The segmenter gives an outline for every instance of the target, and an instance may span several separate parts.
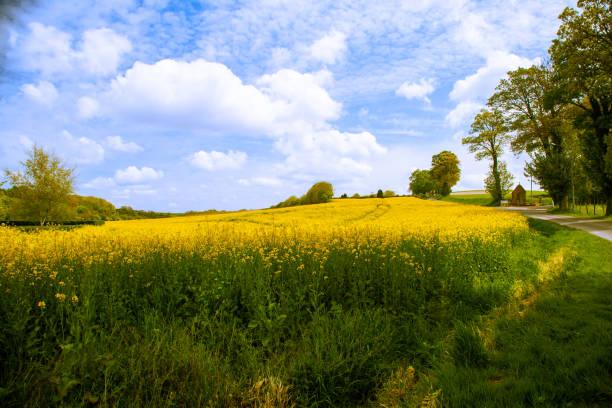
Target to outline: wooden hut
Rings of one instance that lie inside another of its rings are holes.
[[[524,188],[519,184],[518,184],[516,188],[512,191],[512,205],[517,206],[515,205],[523,206],[521,205],[526,205],[526,192]]]

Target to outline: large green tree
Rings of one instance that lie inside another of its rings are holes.
[[[55,155],[46,152],[41,148],[35,145],[29,153],[28,159],[21,163],[24,170],[15,172],[4,170],[8,180],[15,190],[15,195],[11,212],[12,216],[28,220],[38,220],[41,226],[50,221],[60,221],[64,218],[69,197],[73,191],[74,179],[74,169],[66,167]]]
[[[308,191],[302,199],[304,204],[311,204],[324,203],[329,201],[333,196],[333,187],[330,183],[322,181],[314,184]]]
[[[559,83],[557,95],[563,101],[576,106],[582,111],[577,117],[576,124],[581,129],[580,138],[588,176],[606,197],[606,215],[612,215],[612,136],[610,132],[612,120],[612,23],[611,2],[607,0],[578,0],[577,5],[580,10],[566,8],[560,16],[562,22],[555,40],[549,51],[555,66]]]
[[[514,153],[527,152],[532,160],[528,165],[530,170],[541,186],[549,192],[560,208],[566,208],[570,186],[571,160],[565,148],[564,138],[572,131],[571,122],[573,118],[570,110],[557,96],[558,85],[555,80],[555,74],[550,66],[542,65],[522,68],[509,72],[507,78],[502,79],[487,104],[492,108],[502,111],[509,128],[514,133],[510,145]]]
[[[499,204],[503,198],[504,194],[504,188],[502,188],[502,178],[500,172],[500,157],[503,152],[505,145],[510,141],[511,137],[503,116],[501,112],[497,110],[486,110],[482,109],[476,116],[471,126],[471,136],[462,139],[462,143],[468,146],[470,152],[475,154],[477,160],[489,159],[491,162],[490,181],[487,177],[487,190],[492,194],[494,202]],[[504,182],[508,179],[506,172],[504,174]]]
[[[431,178],[434,183],[435,189],[437,193],[443,196],[449,195],[453,186],[459,181],[460,175],[459,160],[455,154],[449,151],[441,151],[439,154],[432,156]]]

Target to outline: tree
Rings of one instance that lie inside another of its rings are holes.
[[[379,189],[377,192],[377,193],[376,197],[379,198],[384,198],[384,194],[382,190],[383,189]]]
[[[509,72],[507,78],[501,80],[496,89],[496,93],[490,97],[487,103],[491,108],[501,110],[510,129],[515,134],[510,144],[514,153],[527,152],[532,160],[528,165],[541,186],[545,188],[562,209],[567,207],[567,199],[571,183],[570,176],[571,160],[565,148],[564,140],[573,130],[571,123],[573,119],[572,112],[557,96],[557,86],[555,75],[550,66],[543,65],[522,68]]]
[[[324,203],[329,201],[333,196],[333,188],[331,184],[327,182],[322,181],[314,184],[308,191],[303,198],[303,204],[311,204]]]
[[[611,4],[609,0],[579,0],[577,5],[582,12],[567,7],[560,16],[562,23],[549,51],[556,68],[560,84],[557,93],[561,100],[578,107],[582,112],[576,119],[576,126],[584,131],[579,135],[588,176],[606,198],[606,215],[612,215],[612,136],[610,132],[612,121],[612,22]]]
[[[449,151],[443,151],[432,157],[431,178],[434,184],[435,191],[442,196],[446,196],[450,194],[452,187],[460,180],[460,174],[459,161],[456,155]]]
[[[395,192],[391,190],[386,190],[383,195],[386,198],[390,197],[394,197],[395,196]]]
[[[15,213],[26,219],[35,219],[39,221],[41,226],[51,220],[58,221],[65,217],[65,209],[69,196],[73,192],[74,176],[74,169],[68,168],[55,156],[46,152],[35,144],[27,160],[21,163],[23,167],[23,173],[4,170],[8,180],[13,186],[16,193],[13,201]]]
[[[413,195],[418,196],[427,196],[433,193],[435,187],[429,170],[418,170],[413,171],[410,177],[410,181],[409,188]]]
[[[499,158],[503,152],[504,145],[510,141],[511,137],[508,132],[509,130],[505,123],[502,113],[497,110],[490,111],[482,109],[476,116],[471,126],[471,133],[473,136],[463,138],[461,143],[469,146],[469,151],[476,154],[476,160],[491,159],[490,174],[485,183],[487,189],[491,194],[495,203],[499,204],[503,198],[502,178],[499,170],[500,165]],[[490,181],[489,177],[493,177]]]
[[[506,194],[511,191],[513,184],[513,177],[507,170],[506,163],[502,161],[497,163],[497,168],[494,173],[493,165],[490,166],[490,170],[485,181],[485,189],[495,198],[498,193],[499,195],[499,201],[495,200],[496,204],[500,204],[500,202]]]

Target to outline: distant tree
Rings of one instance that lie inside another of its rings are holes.
[[[409,188],[412,194],[416,196],[427,196],[433,193],[435,188],[434,182],[431,177],[431,172],[428,170],[418,170],[413,171],[410,177],[410,183]]]
[[[385,198],[389,197],[393,197],[395,196],[395,192],[390,190],[386,190],[383,195]]]
[[[471,136],[462,139],[462,144],[467,145],[471,153],[475,153],[476,160],[488,159],[491,161],[490,168],[490,172],[485,184],[492,196],[495,203],[499,204],[504,196],[500,171],[500,163],[499,159],[503,151],[504,147],[511,139],[508,128],[505,123],[504,118],[501,112],[497,110],[490,111],[482,109],[475,117],[471,127]]]
[[[303,202],[305,204],[311,204],[324,203],[329,201],[333,196],[333,188],[331,184],[327,182],[322,181],[314,184],[308,191],[304,197]]]
[[[361,197],[359,193],[354,193],[356,194],[353,194],[351,198],[359,198]]]
[[[384,195],[382,189],[379,189],[377,192],[376,197],[379,198],[384,198]]]
[[[579,108],[582,112],[577,116],[576,126],[583,131],[579,134],[587,173],[596,188],[606,199],[606,215],[612,215],[612,135],[610,131],[612,124],[612,5],[609,0],[578,0],[577,5],[581,10],[566,8],[560,16],[562,23],[549,51],[555,66],[557,84],[556,95],[563,101]]]
[[[70,195],[73,191],[74,179],[74,169],[66,167],[57,157],[52,154],[47,153],[36,145],[34,145],[27,160],[21,163],[23,167],[23,173],[4,170],[8,180],[14,187],[16,195],[13,201],[13,213],[25,219],[35,219],[43,225],[48,221],[59,221],[65,217],[67,203]]]
[[[348,198],[347,194],[345,193],[344,193],[339,197],[342,198]]]
[[[513,176],[509,173],[505,162],[501,161],[497,163],[497,168],[494,175],[493,165],[490,166],[490,170],[485,180],[485,187],[494,199],[495,203],[499,204],[503,197],[512,190],[513,182]],[[495,199],[495,194],[499,194],[499,200]]]
[[[449,151],[443,151],[438,154],[433,156],[432,157],[431,178],[434,184],[435,189],[437,193],[443,196],[449,195],[453,186],[460,180],[460,174],[459,161],[456,155]]]

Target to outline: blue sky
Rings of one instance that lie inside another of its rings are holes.
[[[313,183],[323,180],[333,183],[336,194],[368,194],[380,188],[406,194],[412,170],[429,167],[432,155],[447,149],[459,155],[463,175],[454,190],[481,189],[488,169],[487,161],[477,162],[461,143],[473,118],[507,71],[542,61],[558,28],[560,11],[576,2],[513,0],[328,1],[270,0],[256,1],[66,0],[42,2],[13,11],[13,19],[0,22],[0,52],[4,53],[0,91],[0,168],[17,169],[33,143],[37,143],[77,168],[77,193],[105,198],[114,204],[159,211],[258,208],[267,207],[293,195],[302,195]],[[525,157],[504,156],[516,181],[529,186],[522,174]]]

